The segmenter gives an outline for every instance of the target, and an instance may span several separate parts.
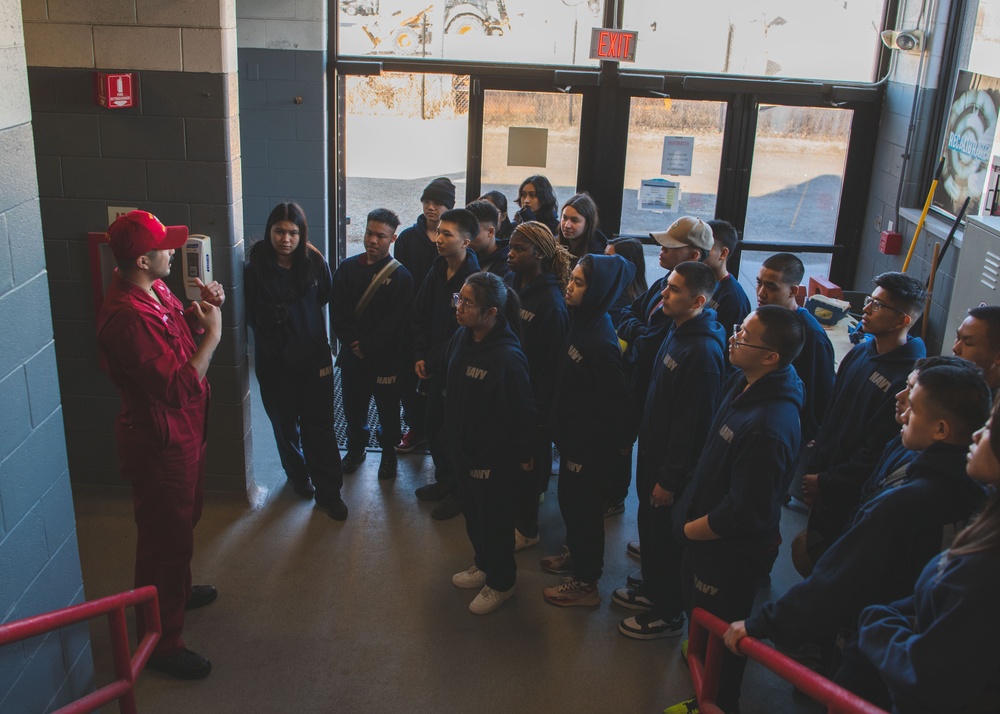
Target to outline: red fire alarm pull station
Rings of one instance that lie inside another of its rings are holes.
[[[120,73],[114,74],[94,72],[94,100],[97,105],[112,109],[134,107],[134,82],[132,73]]]
[[[891,230],[881,232],[879,251],[884,254],[889,255],[899,255],[901,251],[902,241],[902,234]]]
[[[593,28],[590,51],[590,59],[630,62],[635,62],[637,38],[637,32],[605,28]]]

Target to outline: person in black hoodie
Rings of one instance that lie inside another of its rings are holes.
[[[704,444],[719,400],[725,369],[723,354],[726,337],[712,309],[705,307],[717,285],[713,269],[703,263],[689,261],[678,264],[671,273],[664,291],[662,311],[674,321],[658,353],[648,391],[638,437],[637,492],[639,499],[638,521],[643,582],[639,587],[616,589],[612,595],[614,603],[643,613],[622,620],[618,628],[622,634],[637,639],[652,639],[679,635],[683,631],[684,611],[680,574],[682,546],[672,535],[671,507],[683,492]]]
[[[728,260],[734,256],[740,245],[740,237],[738,231],[730,222],[718,219],[707,222],[713,233],[713,245],[704,261],[714,272],[718,285],[717,290],[707,306],[716,311],[718,321],[728,336],[735,325],[740,324],[751,310],[749,299],[738,279],[729,272],[727,266]]]
[[[312,498],[336,520],[346,520],[349,510],[340,495],[343,478],[341,459],[334,429],[334,389],[332,355],[322,307],[330,301],[332,277],[327,261],[308,241],[308,230],[304,212],[296,203],[279,203],[269,215],[265,231],[266,237],[251,248],[245,274],[248,323],[255,335],[255,367],[263,403],[272,426],[282,466],[297,493],[306,498]]]
[[[453,209],[442,214],[436,235],[436,244],[439,255],[435,260],[416,297],[413,316],[414,339],[413,343],[414,373],[424,383],[427,395],[427,411],[425,416],[428,444],[435,468],[435,482],[415,489],[417,498],[426,501],[442,501],[431,513],[436,520],[444,520],[457,516],[461,511],[461,504],[453,492],[454,474],[440,433],[444,417],[445,349],[457,326],[452,296],[460,290],[467,277],[480,269],[474,252],[467,249],[478,228],[478,222],[473,214],[464,209]]]
[[[512,221],[515,227],[522,222],[537,221],[543,223],[556,235],[558,231],[559,220],[556,213],[557,205],[557,199],[550,181],[544,175],[532,175],[523,181],[518,190],[518,197],[515,201],[519,208]]]
[[[927,355],[923,340],[908,335],[913,322],[923,311],[927,293],[923,283],[901,273],[890,272],[876,276],[874,293],[866,299],[862,323],[864,332],[873,338],[854,347],[840,363],[835,381],[832,403],[815,439],[802,482],[803,499],[811,507],[807,529],[798,535],[793,543],[794,561],[801,574],[808,575],[809,569],[842,531],[849,515],[859,501],[861,489],[885,446],[897,430],[894,415],[894,396],[902,387],[916,360]]]
[[[570,257],[565,249],[558,245],[547,227],[535,220],[518,225],[511,237],[507,262],[511,270],[506,280],[520,298],[520,331],[523,348],[528,361],[537,422],[532,438],[533,470],[518,480],[517,509],[515,544],[517,551],[539,543],[538,526],[539,497],[547,488],[551,471],[552,453],[552,439],[548,423],[551,410],[552,393],[560,352],[568,330],[569,318],[563,297],[570,274]]]
[[[834,654],[834,641],[842,632],[854,633],[862,608],[875,604],[886,604],[909,594],[928,559],[940,551],[981,507],[986,497],[982,488],[965,473],[966,455],[974,431],[990,416],[991,394],[978,367],[967,363],[920,368],[905,411],[901,433],[903,446],[918,453],[900,478],[886,485],[856,512],[851,526],[819,559],[811,575],[743,622],[734,622],[726,636],[726,644],[736,653],[736,642],[746,634],[790,647],[816,642],[827,654]]]
[[[803,343],[803,327],[793,312],[774,306],[764,306],[750,314],[729,340],[730,361],[739,371],[730,378],[725,395],[711,427],[707,441],[684,494],[676,506],[675,533],[685,544],[682,567],[685,602],[688,615],[697,606],[729,622],[750,615],[759,579],[767,573],[780,539],[781,486],[798,450],[800,437],[799,413],[804,399],[802,383],[791,366]],[[724,712],[737,712],[745,659],[726,652],[722,660],[717,703]]]
[[[456,487],[465,517],[467,532],[475,553],[474,566],[451,577],[454,586],[481,590],[469,607],[474,614],[491,613],[513,594],[516,576],[514,545],[515,484],[531,467],[530,440],[534,416],[527,361],[512,328],[518,325],[520,307],[516,293],[493,274],[481,272],[469,276],[454,300],[458,329],[447,345],[447,396],[444,430],[449,455],[457,475]]]
[[[467,205],[466,209],[475,215],[479,223],[479,231],[470,244],[476,254],[481,270],[495,274],[503,279],[509,272],[507,261],[508,246],[507,242],[501,243],[497,240],[496,233],[499,220],[499,212],[493,204],[485,200],[477,200]]]
[[[344,411],[347,424],[347,454],[343,461],[344,474],[353,473],[365,459],[370,434],[367,424],[370,399],[374,393],[380,424],[379,440],[382,452],[378,475],[379,479],[391,479],[397,475],[397,460],[394,448],[400,440],[400,369],[410,370],[408,355],[404,357],[404,334],[408,327],[412,306],[414,289],[411,274],[389,254],[400,220],[394,212],[381,208],[368,213],[364,241],[365,253],[345,259],[334,273],[330,306],[330,323],[341,344],[336,363],[340,368]]]
[[[499,215],[499,220],[496,233],[497,241],[503,245],[508,242],[513,231],[514,226],[508,216],[508,205],[506,196],[502,192],[495,190],[491,190],[480,196],[477,200],[487,200],[497,208]]]
[[[585,255],[573,270],[566,292],[566,302],[571,314],[570,327],[558,370],[550,420],[555,442],[561,453],[558,492],[559,505],[566,527],[566,546],[561,554],[543,558],[542,567],[550,572],[572,575],[561,585],[544,589],[543,594],[549,604],[595,606],[601,601],[596,584],[602,573],[604,544],[603,503],[609,468],[615,453],[628,447],[635,438],[629,411],[631,407],[622,369],[621,352],[607,309],[632,279],[634,266],[619,256]]]
[[[574,265],[584,254],[604,254],[608,239],[598,228],[599,219],[597,205],[588,193],[583,192],[575,195],[563,204],[559,219],[559,229],[556,235],[560,244],[567,248],[573,258]]]

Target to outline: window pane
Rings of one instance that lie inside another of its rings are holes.
[[[829,245],[834,244],[853,111],[849,110],[761,105],[759,109],[744,239],[756,242],[787,242]]]
[[[483,163],[481,180],[483,193],[492,190],[499,190],[507,196],[511,217],[518,209],[515,201],[518,187],[526,177],[538,174],[546,176],[553,185],[559,205],[576,193],[582,96],[576,94],[495,91],[487,90],[484,96]],[[510,128],[544,129],[547,133],[543,136],[545,157],[535,154],[527,158],[537,165],[508,164]]]
[[[969,57],[966,68],[970,71],[996,77],[1000,75],[1000,0],[979,0]]]
[[[773,251],[740,251],[739,281],[749,297],[752,305],[756,308],[757,304],[756,293],[756,280],[763,261],[780,250]],[[831,254],[799,253],[797,255],[803,262],[805,269],[803,284],[807,286],[810,277],[829,277],[832,258]]]
[[[624,28],[638,31],[636,66],[661,70],[865,81],[873,80],[885,0],[853,0],[847,3],[827,0],[710,0],[694,3],[664,2],[660,0],[626,0],[624,14]]]
[[[442,3],[415,3],[410,0],[340,0],[339,33],[339,52],[343,55],[380,55],[441,58],[452,60],[480,60],[525,63],[597,66],[597,62],[588,59],[591,28],[600,26],[602,15],[600,0],[568,0],[541,2],[522,0],[446,0]]]
[[[361,253],[367,213],[374,208],[383,207],[396,211],[401,221],[400,230],[413,224],[421,212],[420,196],[424,187],[437,176],[447,176],[456,184],[458,205],[464,202],[468,122],[468,94],[462,90],[468,78],[449,75],[420,75],[385,73],[378,77],[346,77],[346,127],[345,132],[347,212],[351,220],[347,228],[347,256]]]
[[[631,99],[629,134],[626,150],[626,168],[623,201],[621,232],[625,234],[643,234],[662,230],[680,215],[695,215],[707,220],[714,219],[726,112],[726,103],[635,97]],[[663,178],[680,185],[679,209],[671,213],[639,209],[639,191],[643,180]],[[694,138],[690,175],[662,174],[665,136]]]

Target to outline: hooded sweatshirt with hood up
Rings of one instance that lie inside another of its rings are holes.
[[[607,451],[628,446],[635,439],[630,399],[624,380],[621,352],[616,334],[607,310],[633,278],[635,268],[632,264],[620,256],[592,255],[593,271],[580,306],[570,309],[570,327],[557,372],[550,423],[554,441],[562,453],[570,454],[579,459],[591,458]]]

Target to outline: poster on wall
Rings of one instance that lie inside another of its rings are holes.
[[[967,197],[971,197],[967,215],[978,215],[988,177],[989,163],[997,130],[998,109],[1000,105],[1000,79],[961,70],[947,122],[944,152],[944,169],[933,200],[934,205],[954,215],[958,213]]]

